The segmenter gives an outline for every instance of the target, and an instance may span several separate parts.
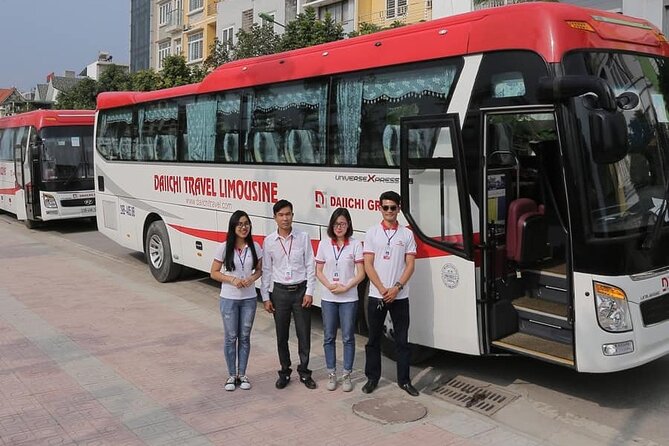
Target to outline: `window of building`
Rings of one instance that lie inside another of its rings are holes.
[[[253,15],[254,11],[253,9],[249,9],[242,12],[242,21],[241,26],[242,30],[246,31],[250,30],[250,29],[253,24]]]
[[[171,10],[171,4],[170,2],[166,2],[159,5],[159,25],[162,26],[167,24],[170,22]]]
[[[386,18],[390,19],[407,15],[407,0],[386,0],[387,9],[386,12]]]
[[[182,23],[183,9],[182,0],[175,0],[174,3],[174,7],[171,11],[170,16],[170,24],[175,25],[179,25]]]
[[[225,49],[229,49],[232,47],[233,43],[234,31],[234,27],[230,27],[223,29],[221,35],[221,44],[222,44],[227,48]]]
[[[188,36],[188,60],[189,62],[201,60],[203,57],[203,32],[198,32]]]
[[[181,38],[179,38],[174,40],[174,54],[177,55],[182,55],[182,42]]]
[[[200,9],[203,9],[204,4],[204,0],[189,0],[189,12],[193,12]]]
[[[333,4],[327,5],[319,8],[319,19],[324,20],[328,13],[336,23],[343,23],[348,21],[348,10],[346,7],[345,2],[339,2]]]
[[[158,45],[158,67],[160,70],[163,66],[163,62],[165,58],[171,55],[171,43],[168,39],[167,41],[159,42]]]

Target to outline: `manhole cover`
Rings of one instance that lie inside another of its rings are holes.
[[[491,384],[465,377],[457,376],[433,390],[433,395],[462,407],[465,407],[488,416],[493,414],[516,399],[519,395],[499,388]]]
[[[427,413],[426,407],[417,402],[401,399],[379,398],[374,398],[359,402],[353,405],[353,412],[357,415],[363,418],[383,424],[390,424],[412,422],[423,418]]]

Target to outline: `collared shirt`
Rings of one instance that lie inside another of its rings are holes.
[[[234,257],[233,262],[235,268],[234,271],[227,271],[225,265],[225,257],[226,241],[219,245],[214,256],[215,260],[223,263],[221,270],[222,274],[233,276],[239,278],[245,278],[253,274],[255,268],[252,253],[247,245],[241,252],[236,249],[233,252]],[[239,288],[229,283],[221,283],[221,289],[220,296],[229,299],[238,299],[255,298],[257,294],[254,283],[244,288]],[[254,242],[255,251],[258,259],[262,259],[263,252],[259,244]]]
[[[363,263],[363,251],[361,242],[349,237],[340,250],[334,240],[330,239],[324,239],[320,241],[315,258],[316,264],[324,264],[323,273],[330,283],[338,283],[346,286],[349,282],[355,278],[356,268],[356,264]],[[339,303],[357,301],[358,297],[357,288],[353,287],[345,293],[339,294],[334,294],[324,287],[322,287],[321,299],[325,301],[335,302]]]
[[[366,233],[363,254],[374,254],[374,261],[373,265],[384,287],[390,288],[399,280],[406,266],[405,255],[416,255],[416,245],[413,232],[406,227],[398,224],[392,228],[387,228],[381,223],[370,228]],[[409,283],[406,283],[395,299],[406,299],[409,295]],[[369,289],[369,296],[381,298],[381,294],[370,280]]]
[[[314,255],[309,234],[294,229],[287,237],[281,237],[276,231],[266,237],[263,246],[263,259],[261,287],[261,294],[263,301],[268,301],[270,288],[273,283],[280,283],[286,285],[296,284],[307,281],[306,294],[312,296],[315,284],[315,270]]]

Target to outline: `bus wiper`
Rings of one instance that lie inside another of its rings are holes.
[[[650,231],[648,233],[642,245],[642,249],[647,250],[652,249],[660,235],[662,227],[664,223],[665,217],[667,213],[669,197],[669,181],[667,181],[666,184],[662,203],[660,208],[658,212],[658,217]]]
[[[75,177],[78,174],[79,170],[82,165],[87,164],[83,161],[80,161],[74,170],[66,180],[63,185],[63,186],[67,186]]]

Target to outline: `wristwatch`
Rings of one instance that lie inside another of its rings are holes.
[[[394,285],[395,286],[401,291],[402,289],[403,291],[404,286],[401,282],[397,281]]]

